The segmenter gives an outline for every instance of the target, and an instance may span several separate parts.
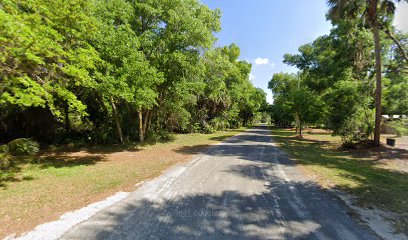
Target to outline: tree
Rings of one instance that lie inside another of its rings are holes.
[[[205,132],[209,132],[213,130],[221,129],[232,126],[236,127],[250,124],[253,120],[256,113],[266,106],[266,94],[260,89],[255,88],[249,80],[249,74],[251,70],[251,65],[245,61],[238,60],[240,53],[239,46],[232,44],[228,46],[211,49],[204,54],[200,62],[203,68],[202,85],[203,87],[197,96],[197,104],[193,109],[197,110],[191,112],[193,127],[201,129]]]
[[[223,128],[240,126],[252,122],[256,113],[265,103],[265,95],[248,80],[252,64],[238,60],[240,49],[235,45],[213,48],[216,38],[213,33],[220,30],[220,11],[211,9],[197,0],[146,0],[140,1],[118,0],[105,1],[95,0],[52,1],[44,0],[20,1],[1,1],[0,16],[0,128],[0,141],[8,141],[20,137],[35,137],[49,143],[67,143],[77,140],[83,143],[111,143],[137,140],[141,142],[150,136],[159,139],[156,135],[168,131],[187,132],[196,130],[207,132]]]
[[[372,53],[374,48],[372,33],[362,25],[360,20],[338,20],[337,25],[332,28],[330,34],[319,37],[311,43],[299,47],[299,54],[292,55],[287,53],[284,57],[284,62],[290,65],[295,66],[302,71],[303,84],[320,95],[326,106],[324,121],[325,126],[332,130],[334,134],[341,136],[344,142],[355,143],[366,140],[372,136],[372,121],[367,118],[372,116],[374,122],[374,115],[371,114],[374,103],[373,95],[375,87],[373,80],[373,71],[375,64],[372,58]],[[383,51],[388,50],[388,42],[383,41]],[[385,60],[394,54],[384,55]]]
[[[87,115],[86,110],[87,106],[81,102],[75,92],[80,87],[84,92],[94,88],[95,83],[89,73],[95,69],[95,63],[99,61],[99,57],[96,51],[88,42],[93,36],[95,20],[90,13],[92,5],[87,1],[51,1],[36,0],[23,2],[9,1],[2,1],[0,11],[0,67],[0,108],[4,111],[14,109],[10,112],[27,112],[41,111],[40,117],[32,120],[39,122],[43,120],[42,116],[53,115],[59,123],[65,122],[65,128],[68,133],[71,127],[70,116],[81,119]],[[23,132],[32,132],[33,130],[24,129]],[[36,132],[42,132],[38,128]]]
[[[293,90],[289,93],[288,100],[288,104],[290,108],[296,117],[297,121],[297,126],[299,137],[302,137],[302,129],[305,124],[313,124],[319,122],[319,121],[323,115],[323,104],[318,95],[314,93],[304,86],[299,88],[291,89]]]
[[[268,87],[271,89],[274,96],[274,100],[272,117],[275,118],[275,122],[279,125],[287,126],[287,122],[290,121],[296,120],[296,126],[299,136],[302,137],[302,129],[305,124],[311,124],[318,123],[324,115],[324,104],[321,100],[319,95],[315,93],[303,84],[304,80],[301,77],[294,74],[276,73],[269,82]],[[292,117],[287,116],[288,111],[291,113]]]
[[[382,25],[388,26],[393,14],[395,10],[395,6],[394,1],[386,0],[328,0],[330,8],[328,14],[328,18],[330,18],[335,25],[340,19],[349,19],[353,20],[357,18],[364,17],[369,27],[371,28],[373,36],[375,49],[375,72],[376,80],[375,103],[375,119],[374,142],[376,145],[380,145],[381,108],[382,82],[381,47],[379,30]],[[400,0],[397,0],[398,3]]]
[[[271,117],[274,124],[280,127],[287,127],[292,126],[293,121],[295,120],[293,112],[291,108],[288,103],[289,95],[291,91],[297,87],[299,78],[295,74],[283,73],[275,73],[272,78],[268,83],[268,88],[272,91],[274,102],[271,108]]]
[[[200,78],[202,75],[202,70],[199,65],[200,55],[211,47],[215,40],[213,33],[220,30],[220,14],[219,10],[211,10],[205,5],[196,0],[148,0],[144,1],[132,1],[136,17],[134,20],[134,29],[141,37],[141,49],[149,61],[158,71],[163,73],[164,80],[157,88],[158,99],[157,105],[153,110],[157,124],[161,126],[166,126],[168,130],[175,131],[173,130],[185,131],[191,120],[191,114],[187,109],[192,107],[196,102],[197,92],[201,90],[202,82]]]
[[[383,110],[384,114],[392,115],[394,114],[398,115],[408,113],[408,72],[406,72],[408,69],[408,65],[404,58],[404,57],[396,46],[392,46],[386,54],[392,57],[386,59],[385,66],[386,64],[387,69],[384,75],[384,88]],[[408,34],[397,33],[398,38],[402,41],[399,42],[404,49],[408,49]]]

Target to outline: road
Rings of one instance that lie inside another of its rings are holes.
[[[274,146],[268,128],[262,126],[253,128],[212,147],[201,153],[192,161],[185,165],[176,167],[154,180],[144,184],[124,200],[98,213],[86,221],[74,227],[62,236],[62,239],[234,239],[369,239],[378,239],[366,227],[359,224],[350,217],[346,209],[337,198],[321,190],[298,170],[284,152]]]

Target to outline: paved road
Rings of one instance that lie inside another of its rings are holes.
[[[329,194],[320,190],[297,170],[284,153],[272,145],[270,133],[266,127],[256,127],[238,135],[208,149],[187,165],[177,167],[155,180],[145,184],[123,201],[100,212],[90,219],[74,227],[61,238],[65,239],[237,239],[378,239],[369,230],[352,220],[340,202]]]

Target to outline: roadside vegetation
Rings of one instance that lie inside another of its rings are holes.
[[[394,219],[396,228],[400,232],[408,233],[408,154],[407,150],[382,146],[380,133],[386,133],[383,137],[395,136],[400,137],[407,134],[408,128],[406,117],[408,113],[408,34],[396,30],[392,24],[397,1],[381,0],[364,1],[360,0],[328,0],[329,10],[326,16],[333,26],[329,34],[319,37],[312,42],[300,46],[296,54],[285,54],[283,62],[298,69],[298,74],[281,72],[274,74],[268,85],[274,95],[274,102],[270,107],[271,121],[276,128],[272,129],[273,138],[303,169],[325,188],[339,189],[356,197],[356,203],[361,206],[395,212],[399,215],[399,219]],[[317,128],[320,132],[310,133],[309,125]]]
[[[41,151],[38,156],[22,157],[14,162],[14,174],[12,178],[2,179],[0,191],[0,238],[15,233],[20,233],[30,230],[39,224],[57,219],[65,212],[78,209],[96,201],[101,200],[119,191],[131,191],[135,189],[135,184],[139,183],[157,176],[173,165],[190,160],[196,151],[229,137],[235,135],[245,128],[235,130],[221,131],[210,134],[174,134],[167,142],[152,144],[139,144],[80,147],[59,147],[58,149]]]
[[[226,128],[235,128],[250,124],[259,110],[266,107],[266,95],[264,91],[253,86],[249,79],[252,64],[240,59],[240,49],[235,43],[227,46],[214,47],[215,33],[220,31],[220,11],[211,9],[197,0],[158,0],[136,1],[119,0],[105,1],[100,0],[52,1],[41,0],[27,1],[0,1],[0,143],[6,143],[18,138],[32,138],[43,145],[76,143],[99,144],[142,142],[147,138],[156,139],[171,132],[185,133],[198,132],[207,133]]]
[[[299,138],[295,133],[293,129],[286,129],[272,128],[272,135],[274,140],[304,171],[322,186],[329,189],[338,189],[350,194],[356,198],[356,203],[360,206],[368,208],[375,208],[387,211],[391,211],[399,214],[399,219],[394,219],[394,223],[398,231],[408,234],[408,167],[407,163],[408,157],[408,151],[399,149],[379,148],[369,150],[365,149],[345,149],[341,147],[341,138],[332,136],[331,134],[323,131],[316,133],[304,133],[303,138]]]
[[[274,102],[270,107],[271,121],[276,128],[272,129],[273,138],[285,152],[287,152],[306,173],[311,176],[322,186],[329,189],[338,189],[356,198],[356,203],[360,206],[397,213],[398,217],[393,220],[397,231],[408,234],[408,150],[381,146],[381,132],[388,138],[394,134],[398,137],[408,134],[407,117],[408,111],[408,34],[397,31],[392,24],[397,1],[381,0],[328,0],[329,10],[326,16],[332,23],[332,28],[329,34],[319,37],[312,42],[300,46],[296,54],[285,54],[283,62],[298,69],[298,74],[281,72],[274,74],[268,85],[274,95]],[[309,133],[310,125],[321,130],[317,133]]]
[[[408,35],[397,31],[392,25],[396,0],[330,0],[327,18],[333,25],[330,33],[299,47],[299,53],[284,55],[284,63],[298,68],[299,73],[275,73],[269,83],[274,99],[273,105],[267,105],[265,92],[253,85],[249,78],[252,66],[249,62],[240,59],[240,47],[233,43],[227,46],[215,46],[217,32],[221,30],[219,9],[213,10],[198,0],[72,0],[33,0],[29,1],[1,0],[0,8],[0,236],[27,230],[42,222],[55,219],[64,212],[78,208],[121,190],[131,190],[136,183],[157,176],[168,167],[188,159],[197,149],[237,133],[236,129],[250,125],[256,121],[269,121],[280,127],[295,127],[300,138],[295,138],[286,130],[273,129],[274,139],[327,187],[337,187],[356,195],[360,203],[394,211],[402,214],[401,229],[407,230],[407,174],[387,160],[386,154],[394,154],[397,159],[406,159],[406,151],[387,152],[380,146],[381,114],[408,115]],[[330,134],[304,134],[302,129],[311,125],[330,130]],[[407,133],[407,120],[391,123],[399,136]],[[355,150],[337,150],[338,143],[347,148],[371,148],[361,155]]]
[[[178,149],[183,147],[200,148],[237,133],[236,129],[252,124],[256,119],[268,117],[259,113],[267,109],[266,94],[262,89],[254,87],[249,78],[251,63],[240,59],[240,49],[235,43],[228,46],[215,46],[215,33],[220,31],[221,11],[211,9],[198,0],[147,0],[143,1],[115,0],[108,1],[98,0],[53,1],[41,0],[26,1],[6,0],[0,3],[0,236],[30,229],[40,223],[58,218],[64,212],[82,207],[117,191],[133,189],[134,184],[158,175],[168,167],[188,159],[195,152],[188,152]]]
[[[380,146],[380,133],[383,126],[381,115],[408,115],[408,34],[397,31],[392,25],[396,1],[382,0],[365,1],[359,0],[330,0],[327,18],[333,25],[330,34],[319,37],[311,43],[300,46],[298,54],[285,54],[283,62],[299,69],[298,74],[288,73],[275,73],[269,83],[269,87],[274,95],[274,103],[270,109],[272,121],[276,126],[285,127],[295,127],[300,137],[304,126],[316,125],[332,131],[334,135],[340,136],[345,146],[354,147],[358,144]],[[404,132],[408,127],[402,120],[396,120],[395,127],[398,133]]]

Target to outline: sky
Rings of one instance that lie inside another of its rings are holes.
[[[272,96],[271,91],[267,89],[267,85],[274,73],[281,72],[297,72],[296,68],[288,66],[282,62],[284,53],[296,54],[300,45],[311,42],[321,35],[328,34],[331,28],[330,22],[326,21],[325,15],[328,9],[325,0],[215,0],[202,0],[202,2],[208,5],[211,9],[219,8],[222,13],[221,21],[222,31],[215,34],[218,37],[217,46],[223,46],[235,43],[240,47],[241,51],[240,59],[245,60],[253,64],[250,78],[254,85],[263,89],[268,94],[267,98],[268,102],[272,103]],[[398,28],[408,32],[408,4],[399,4],[395,23]]]

